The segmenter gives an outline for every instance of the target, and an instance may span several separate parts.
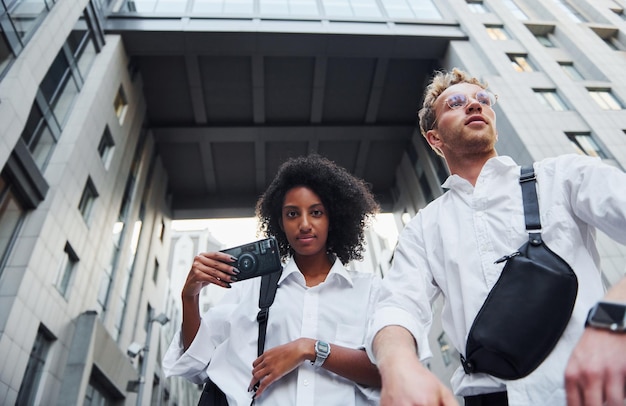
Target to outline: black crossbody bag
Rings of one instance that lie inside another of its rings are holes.
[[[534,170],[532,166],[521,168],[520,182],[522,189],[526,227],[530,239],[515,252],[500,259],[495,263],[507,261],[500,277],[490,292],[474,320],[467,339],[465,356],[461,355],[461,362],[466,374],[482,372],[504,379],[518,379],[528,375],[539,366],[554,348],[570,320],[577,294],[578,286],[577,277],[569,265],[560,257],[548,248],[542,239]]]
[[[278,285],[278,280],[283,272],[274,272],[262,276],[261,283],[259,301],[259,312],[257,315],[257,320],[259,324],[257,351],[259,357],[264,351],[264,347],[269,313],[269,309],[273,303]],[[222,391],[210,378],[205,384],[199,401],[198,406],[229,406],[225,395]]]

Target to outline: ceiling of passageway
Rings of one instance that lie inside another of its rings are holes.
[[[456,27],[441,27],[441,35],[373,35],[334,33],[237,32],[192,32],[169,28],[162,21],[157,28],[122,19],[109,22],[109,32],[120,33],[130,59],[129,68],[140,73],[146,101],[148,125],[155,136],[159,152],[168,173],[168,189],[171,196],[172,215],[175,219],[252,216],[256,200],[270,182],[280,164],[289,157],[315,152],[328,157],[369,182],[385,210],[390,210],[397,167],[416,127],[416,113],[425,82],[443,56],[449,40],[461,36]]]

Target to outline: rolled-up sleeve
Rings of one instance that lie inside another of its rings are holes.
[[[424,360],[432,356],[428,338],[428,334],[432,321],[432,315],[431,304],[439,293],[438,287],[434,284],[426,258],[425,250],[421,235],[421,222],[418,215],[405,228],[400,235],[399,242],[395,252],[393,265],[383,280],[380,296],[373,316],[370,321],[366,343],[366,349],[372,362],[376,363],[372,345],[375,335],[385,327],[393,325],[404,327],[412,334],[416,341],[420,359]]]
[[[198,331],[192,343],[185,352],[183,345],[181,330],[177,331],[162,360],[162,367],[166,377],[175,376],[183,377],[194,383],[201,384],[208,379],[207,368],[217,347],[221,345],[230,336],[230,316],[236,307],[241,295],[234,289],[227,293],[218,305],[208,310],[202,318]]]

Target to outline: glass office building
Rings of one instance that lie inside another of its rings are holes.
[[[596,156],[618,167],[626,168],[626,4],[620,0],[448,0],[1,0],[0,5],[0,360],[0,404],[195,404],[199,388],[164,379],[158,361],[180,321],[178,293],[169,291],[170,220],[174,219],[251,215],[255,200],[284,158],[314,151],[330,157],[370,182],[384,209],[396,214],[398,227],[442,191],[440,185],[448,174],[445,165],[424,143],[415,122],[424,85],[434,70],[460,67],[486,80],[499,96],[497,107],[499,133],[498,151],[523,163],[569,152]],[[609,286],[625,275],[626,248],[598,234],[604,281]],[[458,364],[458,357],[437,322],[431,334],[432,347],[440,349],[429,364],[444,381]]]

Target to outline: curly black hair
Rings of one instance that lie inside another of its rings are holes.
[[[329,232],[327,242],[327,250],[339,258],[344,265],[353,260],[361,260],[365,242],[364,229],[369,223],[374,215],[379,212],[380,208],[367,183],[351,174],[344,168],[317,154],[288,159],[281,165],[275,177],[256,205],[256,213],[259,223],[259,232],[267,236],[273,236],[277,239],[282,259],[293,254],[286,236],[280,227],[280,223],[285,195],[291,189],[298,186],[304,186],[311,189],[320,197],[329,217]]]

